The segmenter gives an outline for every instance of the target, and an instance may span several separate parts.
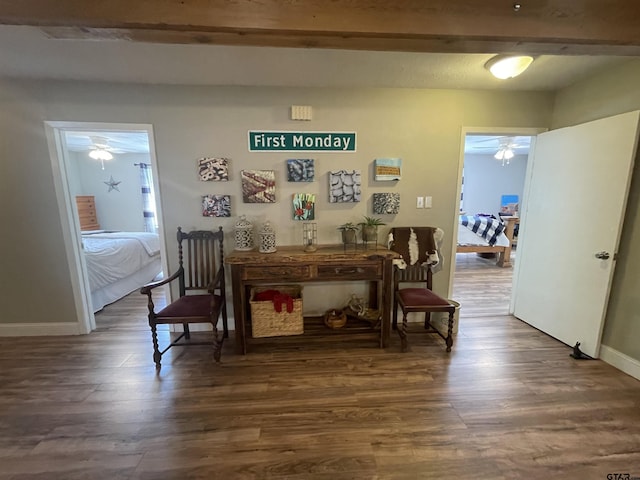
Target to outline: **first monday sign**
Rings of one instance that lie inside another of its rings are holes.
[[[249,151],[258,152],[322,152],[326,151],[351,152],[356,152],[356,132],[303,132],[281,131],[248,131]]]

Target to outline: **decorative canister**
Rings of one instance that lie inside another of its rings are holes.
[[[271,226],[269,221],[266,221],[263,225],[259,232],[259,252],[264,253],[272,253],[276,251],[276,245],[275,232]]]
[[[245,215],[241,215],[235,226],[235,249],[241,251],[247,251],[252,250],[254,246],[253,233],[253,226],[251,222],[247,220]]]

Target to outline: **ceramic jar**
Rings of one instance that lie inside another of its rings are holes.
[[[259,232],[259,252],[264,253],[272,253],[276,251],[276,245],[275,232],[271,226],[269,221],[266,221],[263,225]]]
[[[241,215],[237,222],[235,226],[235,249],[241,251],[248,251],[254,249],[253,227],[252,223],[248,220],[247,220],[245,215]]]

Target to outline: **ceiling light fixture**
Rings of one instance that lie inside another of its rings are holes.
[[[510,146],[503,146],[495,153],[494,158],[502,161],[502,166],[508,165],[513,157],[514,157],[514,153]]]
[[[92,149],[88,154],[90,158],[101,161],[102,170],[104,170],[104,160],[113,160],[113,155],[108,150],[108,142],[106,138],[100,137],[90,137],[93,143]]]
[[[532,56],[500,55],[496,55],[485,63],[485,68],[491,72],[496,78],[503,79],[513,78],[521,74],[530,66],[534,59]]]
[[[89,156],[93,159],[98,160],[109,160],[113,159],[113,155],[109,152],[108,151],[101,148],[96,148],[96,149],[89,152]]]

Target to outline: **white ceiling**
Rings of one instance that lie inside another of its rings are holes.
[[[124,132],[112,131],[64,131],[67,150],[75,152],[87,152],[93,149],[95,139],[98,138],[104,141],[107,145],[107,150],[115,154],[134,153],[149,153],[149,143],[147,131],[128,131]]]
[[[36,27],[2,25],[0,29],[0,76],[10,77],[141,83],[150,84],[235,85],[334,87],[376,87],[409,88],[534,90],[557,90],[611,65],[628,61],[630,57],[574,56],[540,56],[522,76],[509,80],[496,80],[482,67],[493,54],[440,54],[366,51],[201,45],[180,45],[140,43],[117,40],[89,40],[51,39]]]
[[[531,136],[500,136],[478,135],[467,135],[465,138],[465,154],[488,154],[492,155],[496,153],[503,144],[508,144],[516,155],[528,155],[530,148],[531,140]]]

